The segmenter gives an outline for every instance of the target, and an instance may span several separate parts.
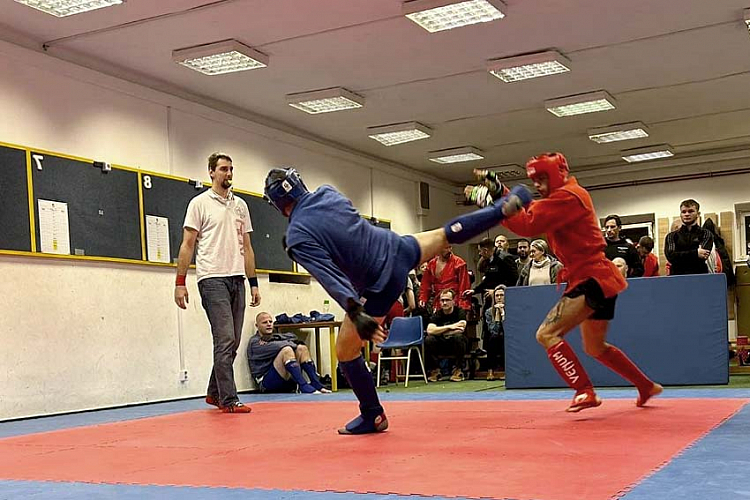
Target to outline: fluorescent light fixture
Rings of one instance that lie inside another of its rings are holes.
[[[175,50],[172,54],[173,60],[182,65],[207,75],[217,75],[266,67],[269,62],[269,57],[235,40],[231,39],[223,41]]]
[[[480,150],[474,147],[469,146],[467,147],[453,148],[430,152],[428,157],[430,161],[442,164],[456,163],[461,162],[480,160],[484,158]]]
[[[292,94],[287,95],[287,102],[290,106],[310,114],[314,114],[332,112],[364,107],[364,98],[340,87],[333,88],[315,91]]]
[[[54,16],[59,17],[63,17],[86,12],[110,6],[122,4],[125,0],[14,0],[17,2]]]
[[[450,0],[410,0],[402,3],[402,12],[405,16],[431,33],[465,26],[480,23],[488,22],[505,17],[505,4],[500,0],[468,0],[464,1]]]
[[[641,148],[625,150],[621,152],[622,158],[630,163],[650,160],[670,157],[675,155],[670,145],[663,144],[663,145],[652,146]]]
[[[589,139],[596,143],[601,144],[619,141],[636,139],[648,137],[649,133],[648,128],[640,121],[600,128],[589,129],[588,133]]]
[[[750,8],[748,8],[744,10],[744,20],[747,28],[750,33]]]
[[[559,117],[564,117],[588,113],[604,111],[615,109],[615,99],[605,91],[598,91],[589,93],[571,96],[545,101],[545,106],[549,112]]]
[[[424,125],[417,122],[406,123],[374,127],[368,127],[368,136],[387,146],[391,146],[395,145],[427,138],[431,136],[432,130]]]
[[[509,83],[540,77],[553,75],[563,73],[570,71],[569,65],[570,61],[562,55],[556,51],[547,51],[528,55],[496,59],[488,61],[487,70],[492,74],[504,82]]]

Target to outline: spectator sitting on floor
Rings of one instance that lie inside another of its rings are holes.
[[[490,381],[495,380],[495,371],[504,371],[504,331],[503,324],[505,317],[505,285],[500,284],[494,290],[492,294],[492,305],[485,312],[485,321],[486,329],[483,333],[483,344],[484,348],[487,352],[487,361],[488,365],[487,380]]]
[[[439,355],[454,357],[454,365],[450,381],[459,382],[464,380],[463,369],[464,359],[468,346],[468,340],[464,333],[467,323],[465,317],[465,311],[455,305],[455,292],[451,289],[441,291],[439,296],[440,308],[431,318],[426,330],[427,335],[424,344],[427,368],[430,372],[428,380],[436,383],[440,378]]]
[[[530,261],[523,269],[518,279],[518,286],[540,285],[557,283],[558,272],[564,267],[560,262],[549,254],[549,248],[547,244],[544,240],[538,239],[533,241],[530,246],[530,251],[531,257]]]
[[[659,260],[657,256],[652,253],[654,245],[654,242],[652,238],[648,236],[642,236],[640,239],[636,247],[642,262],[644,269],[643,277],[648,277],[659,276]]]
[[[627,278],[628,272],[628,266],[624,258],[620,257],[615,257],[612,261],[618,269],[623,277],[623,278]]]
[[[320,381],[316,369],[306,345],[296,337],[295,333],[273,333],[274,319],[268,312],[261,312],[256,317],[256,334],[249,339],[247,354],[251,373],[262,393],[286,393],[299,391],[303,393],[331,393]],[[303,374],[303,371],[309,377],[309,383]]]

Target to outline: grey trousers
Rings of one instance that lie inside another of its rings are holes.
[[[213,340],[213,367],[207,390],[207,394],[213,397],[223,406],[229,406],[234,402],[238,401],[237,391],[234,379],[233,365],[240,342],[246,305],[245,298],[245,276],[234,276],[231,277],[205,278],[197,283],[201,297],[203,307],[206,312],[211,328]]]

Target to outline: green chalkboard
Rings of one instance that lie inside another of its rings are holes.
[[[141,183],[143,195],[144,219],[143,223],[145,228],[145,216],[151,215],[167,218],[169,222],[170,262],[175,262],[179,254],[179,248],[182,241],[184,220],[188,204],[192,198],[204,191],[205,187],[197,188],[185,179],[174,178],[151,173],[141,173]]]
[[[142,260],[142,256],[138,175],[136,171],[114,168],[108,172],[94,166],[92,162],[31,151],[35,214],[37,251],[41,251],[39,216],[39,199],[67,203],[71,254],[137,260]]]
[[[293,263],[284,250],[282,240],[288,225],[288,219],[281,214],[260,196],[235,191],[236,195],[240,196],[247,204],[250,212],[253,229],[251,236],[252,244],[256,259],[256,265],[257,269],[273,271],[286,271],[290,272],[294,270]]]
[[[0,146],[0,176],[2,188],[0,192],[0,250],[31,251],[31,236],[29,212],[26,155],[26,150]]]

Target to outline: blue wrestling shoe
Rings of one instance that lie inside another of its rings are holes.
[[[361,415],[360,415],[350,422],[343,428],[338,430],[338,433],[342,435],[352,435],[373,433],[385,431],[388,427],[388,421],[385,414],[381,413],[373,419],[366,419]]]

